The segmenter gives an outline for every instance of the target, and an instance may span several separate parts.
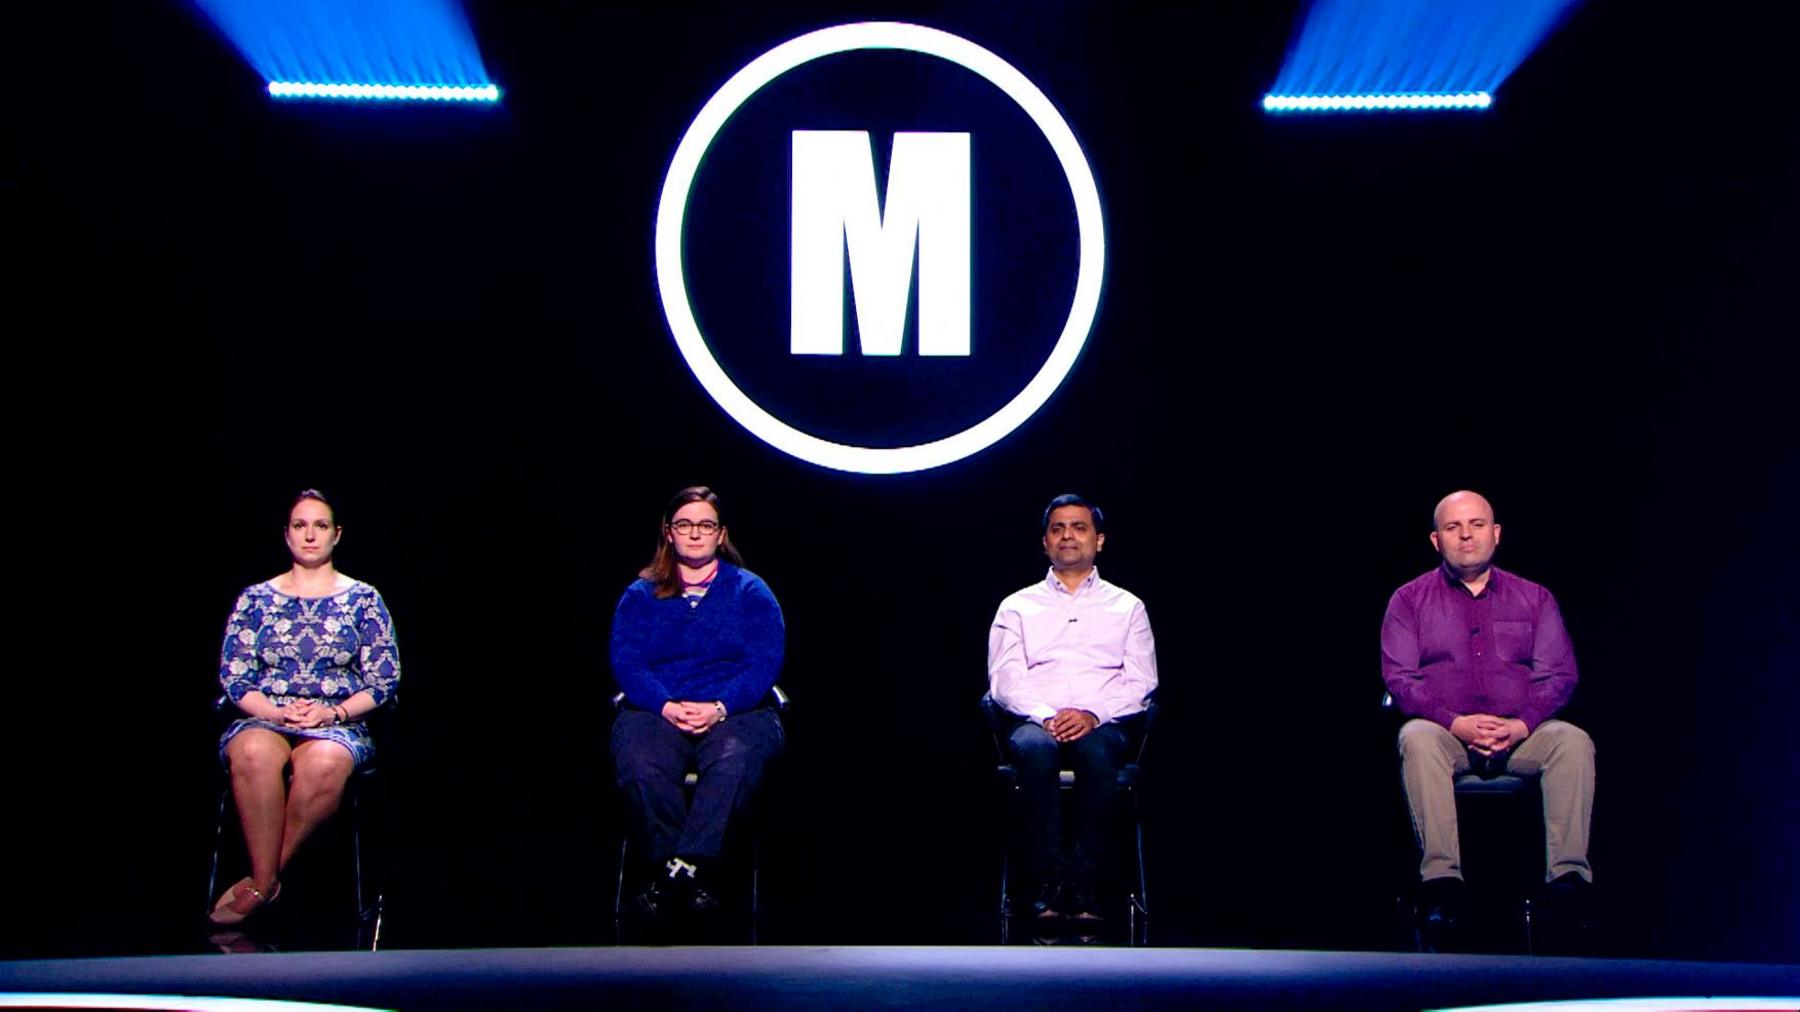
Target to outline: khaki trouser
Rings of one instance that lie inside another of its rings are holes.
[[[1547,881],[1573,871],[1591,882],[1592,874],[1587,855],[1594,789],[1594,745],[1585,731],[1567,722],[1550,720],[1537,727],[1507,758],[1505,773],[1539,777],[1544,811]],[[1415,835],[1422,852],[1420,878],[1461,877],[1460,851],[1453,783],[1455,776],[1472,770],[1467,747],[1442,726],[1425,719],[1409,720],[1398,735],[1403,777]]]

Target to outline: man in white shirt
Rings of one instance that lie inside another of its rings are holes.
[[[1157,681],[1154,642],[1145,606],[1136,596],[1099,578],[1095,562],[1105,540],[1102,510],[1078,495],[1055,497],[1045,511],[1043,545],[1052,566],[1045,579],[1007,597],[1000,605],[990,632],[988,663],[991,697],[1013,720],[1002,732],[1018,776],[1027,864],[1036,882],[1032,916],[1047,920],[1063,916],[1095,921],[1094,887],[1120,767],[1128,761],[1138,720]],[[1070,808],[1072,845],[1064,853],[1058,773],[1065,767],[1075,772]]]

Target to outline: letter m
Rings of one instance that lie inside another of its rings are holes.
[[[878,205],[870,135],[863,131],[794,131],[792,135],[791,354],[843,355],[845,257],[847,252],[862,354],[893,357],[901,353],[916,247],[919,279],[918,350],[922,356],[966,356],[970,354],[971,278],[971,206],[970,135],[966,133],[895,133],[884,202]]]

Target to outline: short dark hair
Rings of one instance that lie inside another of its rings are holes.
[[[1057,496],[1050,501],[1043,514],[1042,529],[1048,531],[1051,515],[1056,509],[1069,506],[1084,507],[1090,511],[1094,529],[1097,534],[1104,533],[1104,516],[1102,511],[1096,504],[1077,494],[1069,493]]]

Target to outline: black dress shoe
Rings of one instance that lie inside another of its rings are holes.
[[[1545,914],[1559,919],[1572,926],[1584,926],[1590,915],[1592,884],[1577,872],[1569,872],[1558,877],[1544,886],[1539,898],[1539,903]]]
[[[1584,900],[1592,888],[1591,883],[1578,872],[1566,872],[1548,883],[1544,889],[1544,898],[1554,900]]]
[[[1460,877],[1449,876],[1425,880],[1419,887],[1419,907],[1421,919],[1454,922],[1460,918],[1466,895],[1466,884]]]
[[[1417,911],[1420,949],[1427,952],[1447,951],[1456,947],[1459,926],[1466,898],[1466,886],[1461,878],[1451,876],[1430,879],[1421,883]]]
[[[1032,917],[1041,920],[1052,920],[1062,916],[1062,899],[1063,889],[1061,883],[1049,880],[1041,886],[1031,906]]]
[[[1583,945],[1593,917],[1592,884],[1578,873],[1570,872],[1557,877],[1545,886],[1538,900],[1539,921],[1544,933],[1544,941],[1551,950],[1576,951]]]

